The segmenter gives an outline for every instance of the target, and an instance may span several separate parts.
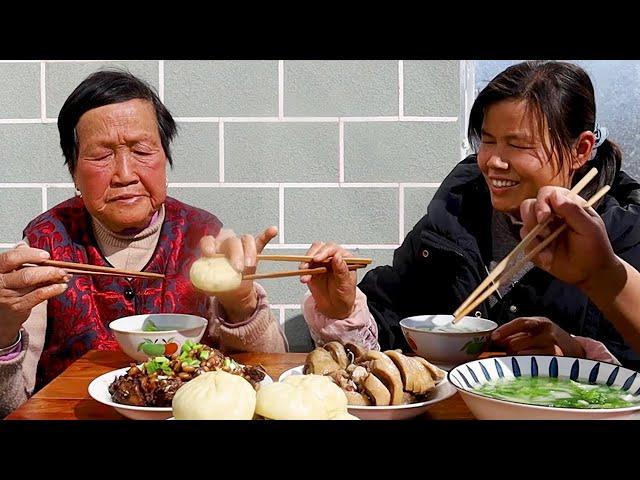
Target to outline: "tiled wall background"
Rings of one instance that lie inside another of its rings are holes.
[[[424,212],[440,181],[464,155],[465,118],[473,96],[473,65],[466,61],[273,61],[0,61],[0,251],[14,246],[27,222],[41,212],[73,195],[73,185],[64,164],[55,123],[60,107],[76,85],[90,73],[101,68],[115,66],[126,68],[152,84],[179,124],[179,134],[174,146],[174,168],[169,174],[169,195],[210,211],[236,232],[257,234],[269,225],[278,225],[280,233],[268,247],[272,252],[303,254],[313,240],[341,242],[359,256],[372,256],[375,265],[391,263],[393,251]],[[292,350],[306,351],[312,346],[299,306],[305,291],[297,278],[263,280],[272,306],[284,327]],[[259,270],[282,268],[264,263]]]

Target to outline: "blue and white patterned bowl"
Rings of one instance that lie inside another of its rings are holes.
[[[457,366],[448,373],[447,379],[456,388],[475,417],[479,419],[503,419],[507,420],[542,419],[550,420],[597,419],[640,419],[640,404],[619,408],[586,409],[542,406],[493,398],[474,390],[475,387],[500,378],[529,377],[547,377],[569,379],[582,383],[607,385],[619,388],[634,396],[640,395],[640,373],[620,366],[604,362],[570,357],[538,355],[488,358],[473,361]]]

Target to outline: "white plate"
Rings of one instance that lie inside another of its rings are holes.
[[[104,374],[94,379],[90,384],[88,388],[89,395],[95,400],[101,403],[112,407],[122,415],[128,418],[136,420],[165,420],[173,416],[172,407],[143,407],[120,404],[113,401],[111,395],[108,390],[109,385],[118,377],[126,374],[130,367],[125,367]],[[268,375],[259,384],[263,386],[273,383],[273,379]]]
[[[456,389],[444,378],[438,383],[433,391],[429,393],[427,400],[407,405],[383,406],[348,406],[349,413],[363,420],[400,420],[412,418],[421,415],[432,405],[448,398],[456,393]],[[280,382],[290,375],[303,375],[303,370],[304,366],[300,365],[283,372],[279,379]]]

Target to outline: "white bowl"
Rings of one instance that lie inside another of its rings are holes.
[[[171,418],[173,415],[171,406],[165,407],[143,407],[121,404],[113,401],[111,395],[108,390],[109,385],[118,377],[126,374],[130,367],[114,370],[106,373],[94,379],[90,384],[88,388],[89,395],[95,400],[101,403],[112,407],[122,415],[128,418],[136,420],[165,420]],[[264,386],[273,383],[273,379],[267,374],[259,385]]]
[[[198,343],[203,336],[208,323],[206,319],[198,316],[186,314],[166,313],[168,314],[148,314],[123,317],[111,322],[109,326],[123,352],[138,362],[143,362],[152,357],[166,355],[170,355],[175,351],[179,351],[183,343],[188,340]],[[149,320],[160,329],[174,327],[170,330],[154,331],[143,331],[143,327]]]
[[[442,327],[450,324],[453,317],[449,315],[420,315],[405,318],[400,321],[401,328],[407,342],[414,352],[425,359],[443,369],[448,370],[462,363],[476,359],[485,348],[488,343],[491,332],[497,328],[497,323],[483,318],[473,317],[464,317],[452,327],[461,330],[454,332],[430,331],[435,327]]]
[[[513,378],[517,376],[530,377],[535,376],[568,379],[584,383],[608,385],[620,388],[635,396],[640,395],[640,375],[636,372],[614,364],[578,358],[557,356],[535,355],[531,356],[514,356],[491,358],[472,361],[452,369],[447,376],[448,380],[460,393],[463,399],[476,418],[495,420],[529,420],[538,419],[551,420],[640,419],[640,403],[633,406],[618,408],[587,409],[543,406],[493,398],[474,390],[475,387],[499,378]]]
[[[420,402],[405,405],[383,406],[348,406],[348,412],[362,420],[402,420],[412,418],[421,415],[432,405],[448,398],[455,394],[456,390],[449,383],[445,378],[438,383],[433,391],[429,393],[427,400]],[[304,364],[284,371],[278,379],[281,381],[291,375],[303,375]]]

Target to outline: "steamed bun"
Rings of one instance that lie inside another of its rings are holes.
[[[327,420],[337,416],[347,415],[347,398],[343,391],[328,376],[313,375],[293,375],[286,378],[282,381],[265,386],[258,391],[256,405],[256,414],[275,420]]]
[[[284,382],[299,388],[310,390],[322,401],[325,406],[330,417],[339,412],[346,412],[348,403],[344,391],[333,382],[330,377],[322,375],[293,375],[284,379]]]
[[[172,406],[175,419],[180,420],[215,420],[219,419],[236,420],[249,420],[253,418],[256,404],[256,392],[247,380],[238,375],[231,374],[221,370],[204,373],[186,383],[178,389],[173,399]]]
[[[221,292],[234,290],[240,286],[242,279],[242,274],[234,269],[225,257],[202,257],[194,262],[190,270],[190,279],[193,285],[199,289],[206,292]]]

